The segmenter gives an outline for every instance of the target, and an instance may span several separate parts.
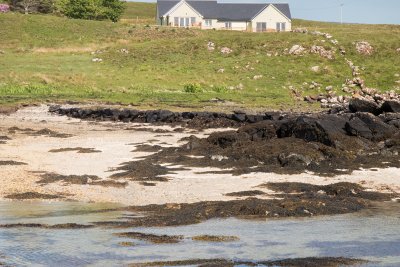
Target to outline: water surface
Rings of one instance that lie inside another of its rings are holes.
[[[0,229],[0,251],[4,258],[0,257],[0,262],[18,266],[114,266],[137,262],[177,260],[200,258],[221,258],[241,260],[271,260],[315,256],[322,257],[326,256],[358,258],[374,261],[364,266],[400,266],[400,203],[389,203],[355,214],[297,219],[263,220],[253,221],[234,219],[212,220],[196,225],[175,227],[153,228],[107,229],[102,228],[60,230],[38,229],[32,228]],[[106,211],[119,206],[108,204],[94,204],[70,202],[8,202],[0,202],[0,224],[13,223],[37,223],[50,224],[71,223],[88,224],[92,222],[114,220],[131,214],[121,211]],[[116,237],[115,232],[138,231],[146,233],[178,235],[185,235],[182,243],[157,245],[142,241]],[[224,243],[193,242],[190,237],[203,234],[214,235],[231,235],[239,237],[239,241]],[[135,242],[135,247],[123,247],[119,243],[123,241]],[[106,210],[102,212],[93,211]]]

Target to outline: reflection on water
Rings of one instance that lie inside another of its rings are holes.
[[[255,221],[246,221],[235,219],[213,220],[197,225],[162,228],[136,228],[131,230],[158,234],[183,235],[187,238],[181,243],[175,244],[155,245],[142,241],[133,241],[136,245],[132,247],[121,247],[118,242],[132,240],[115,237],[113,233],[127,231],[127,229],[106,229],[100,228],[77,230],[57,230],[21,228],[17,229],[0,229],[0,252],[7,257],[0,260],[13,265],[24,266],[91,266],[126,265],[126,263],[161,260],[177,260],[195,258],[222,258],[242,260],[270,260],[286,258],[317,256],[337,256],[368,259],[374,262],[369,266],[400,266],[400,203],[394,203],[356,214],[302,219]],[[118,207],[114,205],[53,202],[49,203],[0,202],[0,223],[43,223],[47,224],[74,223],[84,224],[96,221],[112,220],[127,214],[124,212],[94,212]],[[189,237],[202,234],[215,235],[232,235],[240,237],[240,241],[228,243],[206,243],[192,241]]]

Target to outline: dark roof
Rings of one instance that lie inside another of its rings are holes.
[[[223,21],[249,21],[270,5],[274,5],[277,9],[287,17],[291,19],[290,9],[288,4],[252,4],[254,3],[246,4],[220,3],[213,0],[187,0],[186,2],[197,11],[205,18],[211,19],[217,19]],[[158,12],[159,16],[163,15],[173,8],[173,7],[181,1],[175,0],[158,0],[157,3]]]
[[[217,3],[217,1],[192,1],[188,0],[187,3],[197,11],[205,18],[213,18],[215,19],[219,17],[220,10],[219,9],[220,4]]]
[[[165,14],[177,4],[181,1],[171,0],[158,0],[157,3],[157,13],[160,17],[164,15]]]
[[[248,21],[252,19],[253,18],[266,7],[266,4],[229,4],[225,3],[223,4],[218,4],[219,8],[218,20],[225,21]]]

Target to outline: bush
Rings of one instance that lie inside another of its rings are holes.
[[[202,88],[201,85],[193,83],[188,84],[184,85],[184,92],[187,93],[195,93],[202,92]]]
[[[10,11],[10,8],[8,4],[0,4],[0,13],[5,13]]]
[[[62,11],[67,17],[79,19],[96,20],[110,20],[114,22],[118,21],[123,14],[125,7],[124,1],[116,0],[67,0],[62,6],[64,10]]]

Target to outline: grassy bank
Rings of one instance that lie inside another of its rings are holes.
[[[271,109],[306,108],[305,104],[295,99],[293,91],[301,95],[315,94],[319,91],[304,84],[314,81],[322,84],[321,93],[327,85],[332,86],[341,93],[341,86],[347,78],[351,78],[351,71],[338,51],[333,61],[314,54],[299,56],[288,55],[287,50],[297,43],[307,48],[319,44],[329,49],[334,47],[328,42],[322,42],[324,37],[297,33],[276,33],[260,34],[224,31],[206,31],[148,27],[144,24],[124,22],[119,23],[73,20],[53,16],[12,14],[0,14],[0,48],[3,52],[0,56],[0,104],[43,101],[70,100],[108,102],[139,105],[143,107],[156,108],[162,107],[199,109],[210,106],[220,109],[235,107],[242,107]],[[368,86],[386,90],[399,88],[395,74],[400,74],[400,53],[395,51],[400,45],[400,26],[358,25],[343,25],[295,20],[294,27],[300,26],[331,33],[347,51],[347,57],[363,68],[362,75]],[[137,9],[139,4],[135,3],[127,10],[126,18],[142,15],[139,19],[150,20],[155,7],[151,4],[144,4],[147,8]],[[375,53],[371,56],[364,56],[357,53],[353,42],[365,40],[374,45]],[[216,50],[210,53],[207,48],[208,41],[215,42]],[[229,47],[234,51],[230,54],[220,54],[221,47]],[[320,66],[322,71],[312,72],[311,66]],[[97,57],[103,62],[92,62]]]
[[[132,2],[127,2],[126,5],[126,9],[124,14],[122,17],[121,21],[126,23],[143,24],[155,24],[156,10],[156,4],[154,3]]]

